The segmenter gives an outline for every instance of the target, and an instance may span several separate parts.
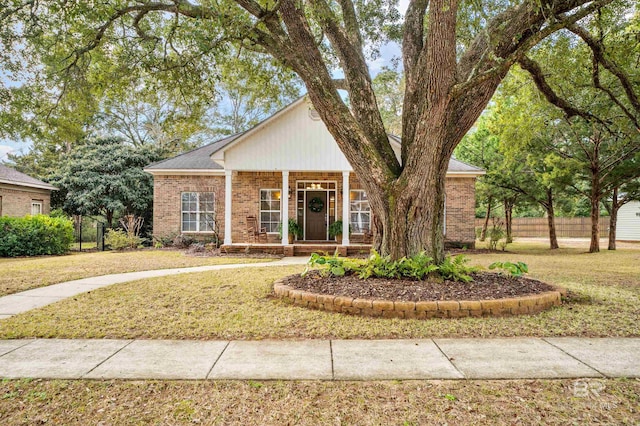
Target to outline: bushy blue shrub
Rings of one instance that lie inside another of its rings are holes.
[[[69,219],[62,217],[51,217],[44,215],[26,216],[22,218],[0,217],[0,257],[32,256],[41,255],[58,255],[68,252],[73,241],[73,224]]]

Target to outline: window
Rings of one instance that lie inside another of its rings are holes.
[[[268,233],[278,233],[278,229],[281,219],[281,189],[260,189],[260,228],[266,228]]]
[[[365,190],[354,190],[350,192],[350,223],[353,233],[367,233],[370,231],[371,223],[371,212],[369,202]]]
[[[42,201],[40,200],[32,200],[31,205],[31,215],[33,216],[37,215],[42,214]]]
[[[215,207],[214,202],[215,198],[213,192],[184,192],[181,197],[182,225],[182,232],[213,232],[215,229]]]

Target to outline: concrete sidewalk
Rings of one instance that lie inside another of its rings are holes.
[[[0,378],[108,379],[222,379],[285,380],[395,380],[418,379],[536,379],[599,377],[640,377],[640,338],[505,338],[497,339],[355,340],[255,341],[178,341],[156,340],[62,340],[58,339],[0,340]]]
[[[230,269],[264,267],[297,265],[304,264],[308,261],[308,257],[287,257],[277,261],[254,263],[216,265],[143,271],[99,276],[70,281],[0,297],[0,320],[71,297],[99,288],[115,284],[142,279],[197,272],[214,271]]]

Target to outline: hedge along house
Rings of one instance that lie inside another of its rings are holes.
[[[46,214],[50,214],[50,201],[51,191],[58,189],[51,185],[27,175],[7,166],[0,164],[0,216],[6,216],[21,217],[27,215]]]
[[[279,236],[280,224],[294,218],[302,229],[301,243],[330,244],[329,226],[335,221],[347,218],[343,223],[342,240],[337,242],[345,253],[349,247],[367,248],[360,245],[370,243],[372,219],[367,196],[351,166],[309,102],[303,97],[248,131],[221,140],[170,159],[149,166],[144,170],[154,175],[154,236],[169,237],[180,233],[198,236],[217,235],[223,239],[223,249],[246,248],[248,244],[264,243],[272,247],[283,247],[282,252],[292,254],[296,249],[288,245],[288,227],[284,226]],[[448,244],[474,246],[475,179],[485,171],[451,158],[446,182],[445,235]],[[401,149],[399,138],[390,135],[390,143],[399,158]],[[256,237],[252,218],[257,220],[257,228],[267,232]]]

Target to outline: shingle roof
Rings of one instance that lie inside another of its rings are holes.
[[[25,174],[18,171],[10,167],[0,164],[0,183],[6,183],[15,185],[31,187],[54,190],[59,189],[49,184]]]
[[[231,142],[243,133],[239,133],[225,138],[204,146],[184,153],[179,155],[153,164],[145,167],[145,170],[221,170],[224,168],[210,159],[211,155]]]
[[[480,168],[461,161],[453,157],[451,157],[449,161],[448,170],[450,172],[484,172],[484,170]]]
[[[223,167],[215,162],[210,158],[212,154],[223,148],[241,136],[244,133],[240,133],[225,138],[204,146],[168,159],[159,162],[146,167],[145,170],[223,170]],[[449,162],[448,168],[448,172],[469,173],[475,173],[482,174],[484,171],[480,168],[463,162],[452,157]],[[389,135],[390,139],[399,144],[402,140],[397,136],[393,135]]]

